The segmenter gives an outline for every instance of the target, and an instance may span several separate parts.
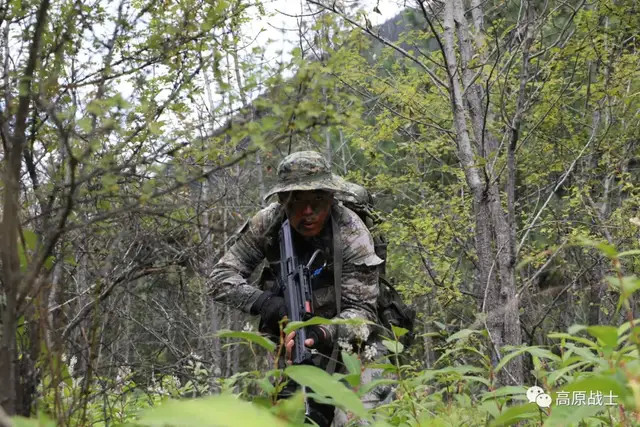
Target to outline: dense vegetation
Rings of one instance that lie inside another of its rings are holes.
[[[299,23],[297,44],[286,64],[271,60],[269,45],[247,34],[247,23],[266,13],[261,4],[243,0],[94,1],[0,1],[2,96],[0,103],[1,162],[0,425],[300,425],[303,396],[277,402],[277,391],[288,377],[311,387],[316,395],[349,412],[354,420],[374,419],[381,425],[505,425],[522,421],[532,425],[633,425],[640,422],[640,334],[637,303],[639,239],[640,6],[634,0],[421,1],[380,27],[372,28],[368,15],[377,12],[348,7],[341,2],[306,1]],[[325,153],[337,172],[372,191],[381,220],[374,230],[389,239],[387,274],[419,314],[415,343],[406,349],[396,341],[405,331],[387,331],[391,358],[370,360],[358,351],[342,355],[349,374],[332,376],[311,367],[276,368],[281,346],[255,332],[255,319],[212,302],[207,293],[206,276],[245,219],[265,205],[261,197],[274,181],[276,164],[289,152],[309,148]],[[376,410],[366,410],[357,398],[371,387],[361,384],[361,368],[374,365],[388,371],[398,399]],[[553,397],[551,409],[526,401],[526,389],[537,384]],[[590,404],[561,404],[563,396],[584,392]]]

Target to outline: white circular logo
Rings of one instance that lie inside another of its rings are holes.
[[[543,393],[537,396],[535,401],[538,406],[542,408],[549,408],[551,404],[552,398],[549,394]]]
[[[544,390],[541,387],[537,386],[531,386],[526,392],[526,396],[529,402],[531,403],[535,403],[536,399],[539,395],[544,394]]]

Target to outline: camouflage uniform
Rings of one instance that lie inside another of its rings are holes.
[[[317,278],[312,279],[314,314],[328,318],[360,318],[377,322],[376,308],[378,293],[378,275],[377,266],[383,262],[375,253],[371,235],[359,217],[352,211],[337,203],[332,209],[330,221],[337,220],[343,251],[343,262],[341,286],[342,292],[341,313],[336,313],[335,290],[333,280],[333,244],[331,227],[328,222],[319,236],[304,238],[293,232],[294,246],[300,261],[305,263],[316,249],[322,250],[328,265]],[[275,278],[279,272],[279,252],[278,231],[285,217],[283,207],[278,203],[273,203],[256,214],[240,232],[235,243],[214,268],[210,276],[210,291],[215,300],[249,313],[251,307],[263,291],[249,284],[246,280],[256,267],[266,258]],[[341,338],[353,340],[353,328],[339,328],[328,326],[333,341]]]
[[[265,198],[280,192],[319,190],[331,191],[336,195],[330,216],[319,235],[305,238],[296,232],[292,232],[294,248],[299,261],[306,264],[314,250],[320,249],[327,264],[312,281],[314,314],[327,318],[361,318],[377,323],[378,273],[383,260],[375,254],[373,239],[368,229],[358,215],[338,201],[355,199],[359,196],[348,183],[330,172],[330,168],[322,156],[314,152],[297,152],[285,158],[278,168],[278,183]],[[252,306],[264,291],[278,291],[268,285],[279,275],[280,263],[278,232],[286,216],[284,207],[279,203],[273,203],[257,213],[238,233],[234,244],[212,270],[208,282],[210,293],[215,300],[249,313]],[[336,312],[333,264],[333,230],[332,221],[336,221],[342,252],[341,299],[341,312]],[[370,332],[366,326],[356,328],[333,325],[326,325],[332,343],[341,342],[367,341]],[[262,290],[248,283],[249,276],[266,258],[268,265],[261,281]],[[313,361],[316,366],[325,368],[329,359],[325,356],[315,356]],[[383,400],[376,395],[374,399]]]

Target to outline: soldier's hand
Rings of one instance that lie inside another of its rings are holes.
[[[314,325],[307,328],[307,337],[311,339],[313,343],[311,347],[316,349],[322,353],[328,353],[332,349],[333,345],[330,334],[328,330],[322,326],[318,325]]]
[[[261,316],[260,329],[275,335],[279,335],[279,323],[287,314],[286,304],[284,298],[273,294],[273,293],[266,291],[256,300],[251,308],[251,314],[258,314]]]
[[[286,335],[284,343],[286,352],[286,358],[287,364],[292,364],[292,355],[295,344],[295,339],[296,331],[293,331]],[[313,348],[315,343],[313,338],[307,338],[305,341],[305,347]]]

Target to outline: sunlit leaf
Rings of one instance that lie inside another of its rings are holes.
[[[313,366],[300,365],[290,366],[285,369],[285,374],[302,386],[310,387],[315,393],[330,398],[336,406],[353,413],[362,418],[369,419],[368,414],[357,394],[348,388],[336,378],[332,376],[323,370]]]
[[[284,327],[284,332],[287,333],[305,327],[315,325],[354,325],[373,324],[373,322],[363,319],[358,318],[348,319],[328,319],[321,317],[317,316],[305,321],[289,322],[285,328]]]
[[[449,342],[463,339],[467,338],[472,335],[479,334],[484,335],[486,332],[483,330],[478,330],[464,329],[459,331],[448,337],[446,341]]]
[[[395,354],[397,354],[402,353],[404,349],[404,345],[398,341],[394,341],[388,340],[384,339],[386,340],[382,340],[382,344],[391,352]]]
[[[520,421],[538,418],[540,411],[539,407],[534,403],[527,403],[525,404],[511,407],[507,409],[498,417],[491,422],[490,426],[505,426],[512,425]]]
[[[216,333],[216,335],[221,338],[238,338],[246,340],[254,343],[262,347],[271,352],[275,351],[277,345],[267,338],[259,333],[247,331],[241,331],[221,330]]]
[[[225,426],[234,427],[241,426],[252,427],[275,426],[287,426],[286,422],[280,419],[265,409],[229,395],[224,394],[205,398],[186,400],[171,400],[155,408],[150,409],[142,413],[138,423],[145,426]]]

